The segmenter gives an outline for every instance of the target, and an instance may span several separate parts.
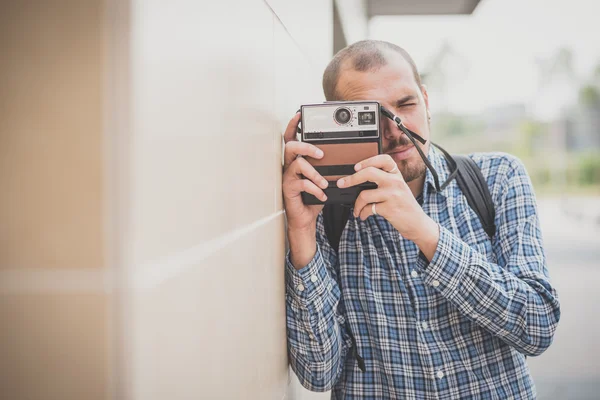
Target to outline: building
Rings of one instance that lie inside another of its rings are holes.
[[[157,0],[15,1],[0,2],[0,155],[3,182],[0,269],[0,398],[41,400],[172,399],[304,399],[309,394],[291,383],[286,353],[283,265],[285,242],[281,195],[281,133],[301,102],[322,100],[321,73],[335,49],[368,35],[368,19],[373,15],[471,12],[479,1],[302,0],[161,1]]]

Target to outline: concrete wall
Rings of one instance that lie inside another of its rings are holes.
[[[211,1],[115,0],[0,1],[0,174],[3,192],[0,201],[0,398],[15,400],[174,399],[308,399],[328,396],[310,394],[298,385],[287,365],[284,295],[284,220],[281,197],[281,133],[301,103],[322,101],[321,74],[332,53],[332,1],[250,0]]]
[[[260,399],[307,398],[305,392],[292,384],[287,363],[283,275],[284,237],[281,192],[281,133],[302,102],[322,101],[321,74],[332,53],[332,5],[330,1],[312,0],[302,2],[249,0],[207,2],[189,1],[132,1],[129,9],[112,14],[118,20],[126,11],[129,16],[110,31],[128,33],[128,43],[121,59],[115,57],[115,72],[119,65],[128,65],[128,75],[113,86],[114,103],[127,99],[110,134],[118,155],[111,185],[115,202],[112,207],[122,216],[112,225],[117,239],[112,251],[119,273],[119,299],[123,312],[118,319],[121,351],[118,391],[122,397],[134,399]],[[122,43],[116,39],[112,44],[121,50]],[[121,86],[128,86],[128,94],[120,93]]]
[[[110,335],[109,313],[110,297],[105,290],[106,263],[104,258],[102,129],[103,107],[102,97],[103,73],[103,9],[101,1],[25,0],[0,2],[0,180],[2,191],[0,198],[0,399],[88,400],[105,399],[109,391]]]

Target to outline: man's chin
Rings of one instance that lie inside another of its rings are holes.
[[[407,183],[420,178],[424,176],[426,172],[426,167],[424,163],[420,160],[403,160],[397,163],[399,169],[404,179]]]

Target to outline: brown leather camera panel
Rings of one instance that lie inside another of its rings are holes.
[[[379,154],[379,146],[377,142],[346,143],[328,144],[318,144],[312,143],[322,150],[324,154],[323,158],[317,159],[306,157],[311,165],[318,166],[352,165]],[[342,175],[327,175],[323,177],[330,181],[334,181],[344,176]]]

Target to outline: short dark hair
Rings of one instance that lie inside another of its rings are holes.
[[[357,71],[363,72],[377,69],[388,64],[388,60],[384,51],[389,50],[399,54],[410,64],[415,80],[420,87],[421,85],[421,78],[419,74],[415,63],[411,56],[402,48],[394,44],[385,41],[373,40],[364,40],[355,43],[339,51],[330,62],[324,71],[322,84],[326,100],[330,101],[337,100],[336,87],[338,82],[340,71],[346,62],[352,62],[351,66]]]

